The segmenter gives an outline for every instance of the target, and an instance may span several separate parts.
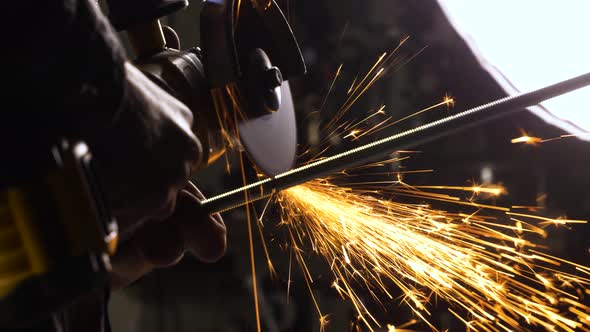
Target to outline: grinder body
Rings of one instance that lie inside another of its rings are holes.
[[[179,38],[171,28],[161,26],[158,18],[168,14],[171,8],[183,8],[184,1],[154,1],[151,8],[139,7],[139,1],[120,1],[110,0],[111,18],[116,27],[127,32],[128,38],[136,56],[135,65],[161,87],[186,104],[192,111],[195,119],[193,130],[203,145],[205,154],[200,168],[207,167],[229,149],[239,149],[248,153],[255,166],[263,173],[271,176],[289,170],[294,163],[296,148],[295,114],[287,80],[305,73],[305,66],[299,47],[283,14],[274,1],[264,1],[262,5],[255,1],[205,1],[201,12],[200,27],[202,45],[181,51]]]

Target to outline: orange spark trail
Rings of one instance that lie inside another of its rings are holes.
[[[554,219],[506,211],[505,216],[515,216],[527,221],[511,226],[503,223],[494,217],[481,214],[482,205],[471,214],[457,213],[383,199],[351,188],[337,186],[320,179],[281,192],[279,202],[282,212],[282,225],[288,228],[297,261],[302,264],[304,243],[311,243],[314,252],[323,257],[330,266],[334,277],[334,289],[351,301],[361,319],[370,330],[380,325],[365,305],[365,298],[359,288],[366,289],[377,303],[392,298],[390,291],[394,285],[404,293],[402,301],[429,325],[430,307],[435,297],[446,301],[452,306],[451,313],[472,329],[488,331],[543,328],[553,330],[573,331],[577,329],[590,329],[590,321],[586,320],[585,308],[580,295],[590,284],[590,279],[566,272],[570,270],[590,274],[590,268],[543,253],[532,237],[508,233],[519,229],[536,231],[535,222],[540,221],[538,225],[581,223],[576,220]],[[473,187],[442,187],[448,189],[464,191],[482,191]],[[418,197],[426,197],[425,192],[414,189]],[[310,281],[309,272],[305,267],[308,285]],[[500,194],[495,189],[490,194]]]

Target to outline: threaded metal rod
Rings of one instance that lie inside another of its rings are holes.
[[[536,105],[544,101],[590,85],[590,72],[540,89],[518,94],[500,99],[393,135],[376,141],[294,169],[231,191],[212,197],[202,201],[202,206],[208,213],[223,212],[241,206],[245,204],[245,193],[248,192],[250,201],[255,201],[269,196],[279,191],[350,168],[365,164],[387,156],[394,151],[411,148],[453,134],[457,132],[510,114],[530,106]]]

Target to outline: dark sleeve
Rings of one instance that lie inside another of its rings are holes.
[[[124,52],[116,34],[107,19],[103,16],[94,0],[46,0],[42,1],[22,0],[1,1],[0,9],[3,14],[2,29],[4,35],[1,65],[4,69],[4,82],[2,90],[3,118],[0,122],[0,150],[3,160],[16,167],[30,162],[31,151],[42,150],[61,136],[75,135],[85,138],[107,125],[120,108],[125,95]]]

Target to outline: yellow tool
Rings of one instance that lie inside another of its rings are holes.
[[[117,242],[117,224],[110,214],[94,171],[92,155],[85,143],[62,140],[47,153],[48,169],[43,178],[32,178],[29,182],[16,187],[10,187],[0,194],[0,321],[2,325],[29,322],[66,304],[79,295],[88,292],[105,283],[110,267],[109,255],[115,253]]]

